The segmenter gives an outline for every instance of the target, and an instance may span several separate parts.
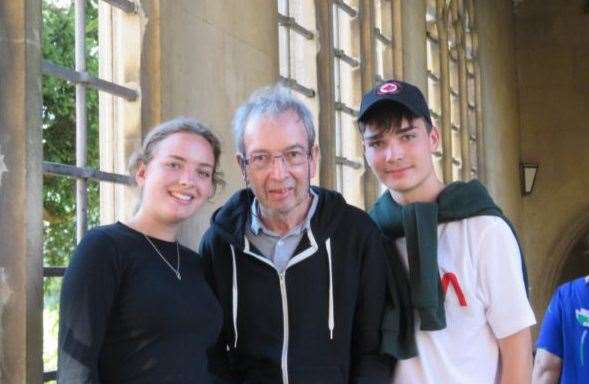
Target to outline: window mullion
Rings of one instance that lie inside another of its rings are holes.
[[[76,166],[82,168],[86,166],[87,158],[87,131],[86,90],[85,86],[80,83],[75,84],[76,92],[75,106],[76,116]],[[86,17],[85,0],[76,0],[74,5],[75,13],[75,70],[80,73],[86,72],[85,43],[85,23]],[[80,242],[87,229],[88,220],[87,215],[88,201],[87,188],[88,184],[87,179],[76,179],[76,230],[77,242]]]
[[[484,147],[483,122],[482,103],[482,96],[481,73],[480,64],[477,56],[475,56],[474,61],[475,89],[476,119],[476,151],[478,160],[477,163],[477,177],[483,182],[485,182],[486,176],[485,166]],[[473,38],[475,42],[475,47],[478,47],[478,35],[475,31],[473,34]]]
[[[443,155],[442,169],[444,181],[447,183],[452,181],[452,172],[453,168],[452,149],[451,112],[450,76],[449,61],[448,31],[447,27],[448,14],[448,10],[443,0],[437,0],[437,12],[438,16],[436,20],[440,44],[439,43],[440,55],[440,81],[441,103],[441,123],[443,151]]]
[[[317,88],[319,91],[319,103],[320,107],[318,131],[319,140],[321,151],[320,174],[320,182],[321,186],[331,189],[336,189],[337,182],[336,171],[337,167],[335,162],[336,152],[335,108],[334,104],[335,98],[334,81],[334,62],[333,49],[334,45],[333,38],[333,0],[327,0],[325,1],[315,1],[317,30],[323,31],[318,36],[318,42],[320,49],[317,56]]]
[[[468,114],[468,102],[467,79],[466,57],[465,44],[465,38],[464,25],[459,23],[458,33],[459,45],[458,49],[459,69],[459,83],[460,105],[461,137],[461,153],[462,165],[461,172],[463,181],[468,181],[471,177],[470,141]]]
[[[361,63],[361,83],[362,93],[368,92],[374,86],[376,82],[380,82],[377,77],[381,77],[377,59],[377,48],[375,39],[378,34],[382,35],[380,28],[376,24],[376,12],[377,0],[361,0],[359,9],[360,25],[360,29],[361,33],[360,38],[360,55],[363,59]],[[364,200],[364,207],[370,207],[378,196],[379,190],[379,181],[369,169],[364,175],[362,184]],[[362,164],[358,163],[359,167],[355,169],[367,168],[364,159]]]

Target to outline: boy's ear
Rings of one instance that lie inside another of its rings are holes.
[[[437,127],[433,126],[432,127],[432,128],[428,135],[429,136],[430,146],[430,150],[433,154],[438,148],[440,143],[440,131]]]
[[[141,162],[135,174],[135,181],[137,185],[137,186],[141,187],[144,185],[145,181],[145,176],[146,170],[145,163]]]

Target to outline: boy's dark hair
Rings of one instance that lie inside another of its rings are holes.
[[[403,119],[410,121],[420,117],[416,115],[411,111],[409,109],[398,103],[388,102],[381,102],[373,107],[364,115],[362,119],[358,121],[358,127],[361,134],[363,135],[368,125],[374,126],[386,131],[399,127]],[[432,131],[433,126],[424,117],[424,122],[428,133]]]

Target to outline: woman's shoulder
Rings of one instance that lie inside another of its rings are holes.
[[[111,224],[97,226],[89,229],[83,239],[89,241],[96,242],[105,246],[119,242],[131,241],[137,238],[138,234],[139,233],[124,224],[120,222],[116,222]]]
[[[109,258],[113,261],[118,260],[121,256],[121,250],[127,248],[125,244],[132,242],[137,235],[133,233],[130,229],[120,222],[111,224],[98,226],[89,229],[82,239],[76,250],[76,255],[83,255],[84,260],[89,261],[96,258],[103,262]]]

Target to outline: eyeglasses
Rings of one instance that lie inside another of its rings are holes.
[[[257,170],[262,170],[270,168],[273,164],[275,159],[281,159],[289,167],[296,167],[305,164],[311,153],[301,148],[295,148],[276,154],[268,152],[256,152],[247,157],[243,158],[243,162],[247,167],[248,165]]]

